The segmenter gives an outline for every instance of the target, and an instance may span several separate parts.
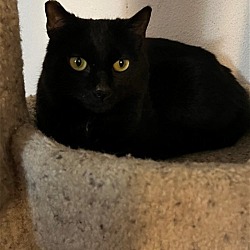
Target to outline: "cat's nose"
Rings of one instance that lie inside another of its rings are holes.
[[[110,97],[111,95],[111,89],[106,83],[103,79],[96,87],[93,94],[94,94],[95,97],[102,101],[104,101]]]
[[[104,101],[110,97],[111,93],[108,91],[106,91],[98,89],[94,91],[94,93],[95,97],[96,97],[102,101]]]

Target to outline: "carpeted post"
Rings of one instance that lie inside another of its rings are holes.
[[[27,117],[27,110],[24,99],[24,90],[22,70],[23,62],[22,63],[21,51],[17,5],[17,0],[10,1],[0,0],[0,77],[0,152],[0,208],[2,208],[5,203],[13,194],[14,189],[13,168],[13,162],[10,151],[10,146],[11,136],[16,129],[22,124]]]

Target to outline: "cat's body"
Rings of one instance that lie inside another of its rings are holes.
[[[48,2],[46,11],[48,19],[47,27],[50,40],[38,86],[37,97],[37,117],[38,127],[47,135],[66,145],[122,155],[130,153],[134,156],[161,159],[180,154],[196,151],[214,149],[231,145],[248,129],[250,116],[249,107],[249,99],[244,89],[240,86],[227,68],[218,63],[214,55],[200,48],[165,39],[144,38],[150,15],[150,8],[145,8],[131,19],[105,20],[84,20],[67,13],[57,2]],[[72,57],[77,58],[73,62],[77,69],[73,69],[69,62]],[[80,64],[79,58],[85,58],[87,65]],[[114,66],[118,61],[118,71]]]

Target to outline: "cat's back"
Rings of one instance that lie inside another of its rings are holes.
[[[244,89],[237,81],[229,69],[221,64],[212,53],[202,48],[185,44],[179,42],[166,39],[154,38],[147,38],[145,41],[145,47],[147,52],[150,68],[150,75],[149,90],[153,106],[162,124],[167,125],[172,127],[174,132],[176,127],[180,127],[180,131],[186,131],[186,134],[192,134],[190,130],[199,131],[197,130],[209,131],[204,137],[212,138],[216,132],[221,141],[225,128],[231,136],[232,141],[245,131],[249,127],[250,119],[250,107],[248,94]],[[192,140],[192,135],[187,141]]]
[[[154,64],[165,61],[178,60],[184,60],[186,59],[198,61],[207,62],[211,60],[215,60],[215,55],[206,50],[200,47],[186,44],[178,41],[161,38],[146,38],[145,41],[145,48],[147,52],[149,58],[150,64]]]

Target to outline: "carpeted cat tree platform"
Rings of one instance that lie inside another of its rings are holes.
[[[72,150],[61,145],[42,135],[29,121],[24,94],[20,40],[16,2],[0,0],[1,17],[0,22],[0,146],[0,190],[1,194],[0,229],[0,249],[19,249],[102,250],[130,250],[205,249],[248,249],[250,238],[250,219],[249,215],[250,189],[250,134],[246,135],[233,147],[211,152],[206,152],[190,155],[164,162],[137,159],[130,157],[118,158],[114,156],[82,150]],[[35,100],[31,99],[29,106],[31,111]]]

